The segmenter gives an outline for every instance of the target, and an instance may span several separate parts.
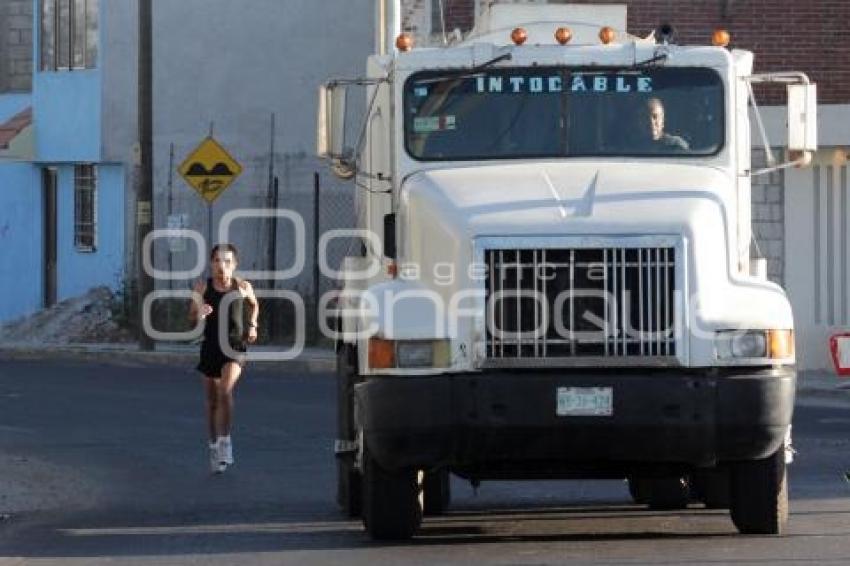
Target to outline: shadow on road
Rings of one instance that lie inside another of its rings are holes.
[[[392,544],[378,544],[369,540],[359,520],[341,520],[330,510],[318,518],[309,518],[306,513],[303,520],[267,509],[258,516],[249,517],[241,513],[224,516],[217,510],[215,521],[205,520],[203,512],[160,518],[151,514],[139,515],[129,521],[127,510],[104,513],[82,512],[76,515],[65,513],[61,518],[44,515],[27,516],[19,525],[6,525],[4,534],[0,529],[2,555],[35,558],[72,558],[216,555],[289,551],[330,550],[384,547],[510,543],[571,542],[605,542],[609,541],[706,539],[737,536],[725,512],[696,509],[674,512],[655,512],[636,506],[558,506],[539,508],[460,509],[441,517],[427,518],[414,541]],[[120,513],[122,520],[114,519]]]

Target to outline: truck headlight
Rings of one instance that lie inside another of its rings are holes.
[[[715,339],[715,346],[717,357],[722,360],[741,359],[769,359],[776,360],[792,358],[794,354],[794,345],[793,330],[737,330],[717,332]]]
[[[395,341],[376,338],[371,338],[369,342],[369,366],[373,369],[403,368],[410,369],[435,368],[444,368],[450,365],[450,353],[449,340],[409,340]]]
[[[397,344],[397,363],[399,368],[415,368],[432,367],[433,355],[433,343],[430,341],[399,341]]]

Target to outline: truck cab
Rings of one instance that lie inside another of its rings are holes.
[[[742,533],[780,533],[788,519],[787,472],[796,380],[792,310],[783,288],[765,279],[762,260],[751,255],[750,190],[751,170],[751,112],[758,126],[752,83],[784,84],[789,98],[788,158],[770,169],[806,165],[815,146],[815,88],[802,73],[753,74],[753,54],[725,47],[723,31],[715,34],[715,45],[685,46],[670,44],[667,26],[642,39],[609,25],[605,10],[578,18],[564,7],[495,5],[465,41],[434,48],[417,48],[410,36],[399,33],[395,48],[369,58],[366,77],[328,82],[320,91],[319,150],[340,176],[354,178],[359,253],[344,260],[334,309],[338,363],[338,501],[349,514],[362,516],[369,535],[380,540],[412,537],[426,513],[441,513],[449,503],[449,472],[476,483],[496,479],[623,478],[636,501],[657,508],[682,508],[692,501],[729,509],[734,523]],[[353,146],[345,147],[345,96],[356,84],[366,88],[366,115]]]

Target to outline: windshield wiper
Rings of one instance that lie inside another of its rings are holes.
[[[473,67],[469,72],[473,74],[481,71],[499,62],[507,60],[512,60],[512,52],[506,52],[495,57],[490,60],[478,65]]]
[[[656,63],[666,61],[669,55],[665,52],[659,52],[652,57],[646,60],[639,62],[637,62],[632,66],[636,68],[640,67],[650,66]]]
[[[478,76],[481,72],[499,62],[512,59],[512,52],[506,52],[495,57],[485,62],[468,69],[459,69],[452,71],[448,71],[440,75],[416,81],[416,84],[429,84],[443,81],[449,79],[460,79]]]

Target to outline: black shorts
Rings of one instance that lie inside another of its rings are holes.
[[[204,342],[201,347],[200,360],[196,369],[209,378],[217,379],[221,377],[223,366],[229,363],[235,363],[244,368],[246,362],[244,354],[247,350],[244,344],[235,344],[232,349],[241,354],[235,358],[225,355],[217,345],[208,345]]]

